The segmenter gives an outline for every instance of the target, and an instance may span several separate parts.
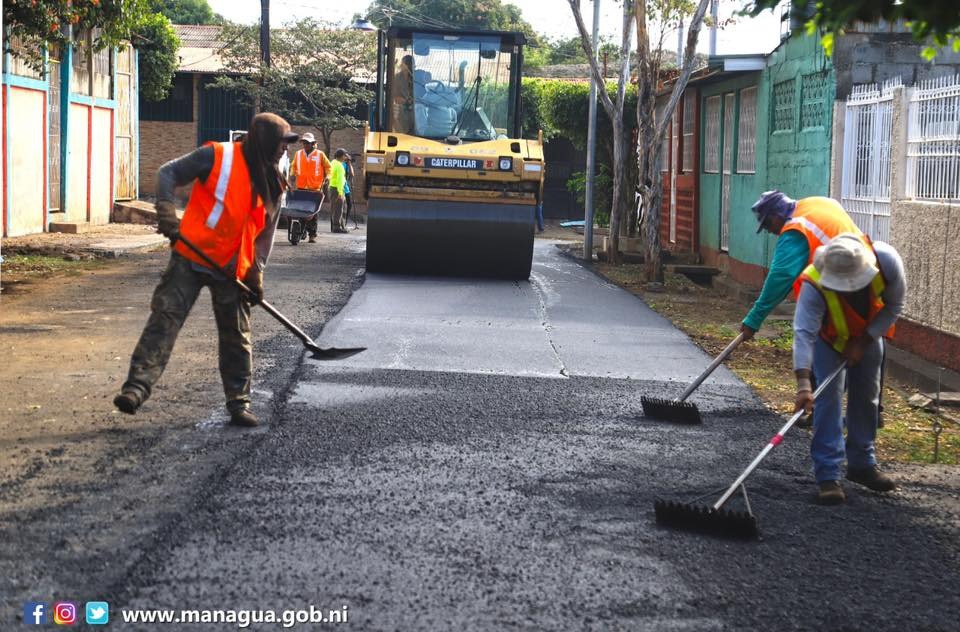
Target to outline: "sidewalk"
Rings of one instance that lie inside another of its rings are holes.
[[[135,252],[146,252],[163,247],[168,241],[158,233],[155,225],[110,223],[102,226],[95,226],[84,232],[77,233],[48,232],[1,239],[2,253],[5,257],[14,254],[61,255],[91,255],[95,258],[114,258]]]

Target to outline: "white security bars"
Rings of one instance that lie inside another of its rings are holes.
[[[841,203],[863,232],[875,240],[890,241],[891,153],[894,90],[902,85],[899,78],[887,82],[881,87],[875,84],[855,86],[845,105],[844,146],[841,197]]]
[[[928,80],[920,83],[910,92],[909,103],[906,184],[906,196],[915,199],[951,202],[960,201],[960,75]]]

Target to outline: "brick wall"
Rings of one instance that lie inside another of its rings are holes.
[[[151,198],[156,194],[156,172],[165,162],[196,150],[197,126],[196,122],[176,122],[146,121],[140,120],[140,196]]]

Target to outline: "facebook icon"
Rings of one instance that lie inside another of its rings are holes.
[[[41,602],[27,602],[24,606],[23,621],[25,624],[42,625],[47,623],[47,605]]]

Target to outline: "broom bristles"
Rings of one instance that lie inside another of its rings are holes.
[[[716,511],[711,507],[694,505],[658,499],[655,502],[656,522],[663,526],[711,535],[741,539],[757,539],[760,535],[756,517],[751,513],[721,509]]]
[[[641,401],[645,416],[650,418],[687,424],[702,424],[701,414],[695,404],[666,399],[642,396]]]

